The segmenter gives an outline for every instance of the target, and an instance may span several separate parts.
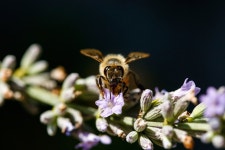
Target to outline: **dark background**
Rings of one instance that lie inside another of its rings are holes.
[[[0,60],[7,54],[12,54],[17,57],[18,63],[25,50],[33,43],[38,43],[43,47],[43,52],[41,58],[47,60],[52,68],[62,64],[68,72],[77,72],[83,77],[98,73],[98,63],[80,54],[79,50],[85,48],[95,48],[101,50],[104,54],[111,53],[120,53],[125,56],[132,51],[142,51],[151,53],[151,58],[141,60],[130,64],[131,68],[137,72],[141,78],[142,83],[148,88],[154,89],[157,86],[161,89],[165,88],[169,91],[177,89],[182,85],[185,78],[193,79],[198,87],[202,89],[200,94],[203,94],[208,86],[214,86],[217,88],[225,83],[225,1],[158,1],[142,0],[138,1],[126,0],[121,1],[113,0],[104,1],[92,0],[88,1],[76,0],[53,1],[41,0],[36,1],[28,0],[17,1],[10,0],[0,2]],[[31,116],[18,102],[6,102],[0,109],[0,150],[22,149],[25,150],[53,149],[57,150],[68,149],[72,149],[77,142],[59,133],[52,138],[47,135],[45,126],[39,122],[39,116]],[[98,147],[95,149],[113,149],[121,147],[132,149],[140,149],[137,145],[124,142],[115,138],[111,146]],[[210,144],[205,145],[197,140],[196,149],[214,149]],[[177,149],[184,149],[180,145]]]

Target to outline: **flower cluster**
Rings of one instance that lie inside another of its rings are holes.
[[[102,92],[97,87],[94,75],[82,79],[78,73],[73,73],[67,74],[65,70],[61,65],[49,71],[47,61],[38,59],[41,53],[41,47],[37,44],[33,44],[27,50],[16,69],[16,57],[12,55],[6,56],[0,63],[0,106],[7,100],[16,100],[20,102],[33,114],[37,114],[39,105],[36,103],[40,103],[48,106],[45,111],[40,113],[40,122],[46,125],[47,132],[50,136],[54,136],[58,130],[66,136],[76,139],[77,144],[74,148],[79,149],[88,150],[101,143],[107,145],[112,143],[110,136],[116,136],[131,144],[137,142],[143,150],[152,150],[155,145],[168,149],[174,148],[178,143],[182,143],[186,149],[193,149],[194,145],[194,138],[199,138],[203,143],[207,143],[211,142],[216,148],[225,148],[225,87],[221,86],[218,90],[214,87],[208,87],[206,94],[200,95],[198,100],[197,96],[200,92],[200,88],[196,86],[195,82],[186,78],[179,89],[172,91],[160,90],[156,87],[154,92],[150,89],[142,90],[138,88],[133,89],[129,89],[127,93],[119,93],[115,95],[108,89],[104,87]],[[191,110],[188,109],[191,103],[195,107]],[[95,122],[95,126],[89,122]]]
[[[205,107],[204,116],[209,119],[208,120],[210,127],[210,128],[206,133],[202,135],[201,140],[205,143],[213,142],[211,143],[217,148],[225,148],[225,129],[224,125],[225,121],[225,87],[221,87],[218,89],[217,89],[214,87],[209,87],[206,94],[200,96],[200,101],[204,104],[206,108]]]

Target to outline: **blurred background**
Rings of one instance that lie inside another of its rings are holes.
[[[119,1],[115,0],[102,1],[98,0],[83,1],[79,0],[50,1],[46,0],[22,0],[18,1],[14,0],[0,1],[0,59],[9,54],[16,55],[18,63],[21,57],[25,51],[31,44],[36,43],[41,44],[43,51],[41,58],[48,61],[51,68],[61,65],[64,66],[68,73],[78,72],[82,78],[94,74],[98,74],[98,62],[84,56],[80,54],[79,50],[85,48],[95,48],[101,50],[103,54],[114,53],[120,53],[126,56],[129,52],[136,51],[141,51],[150,53],[151,57],[130,64],[131,69],[138,73],[141,81],[145,87],[153,89],[156,87],[170,91],[179,88],[182,84],[186,77],[193,81],[201,88],[201,94],[205,93],[208,86],[214,86],[217,88],[225,84],[225,1],[158,1],[142,0],[138,1],[128,0]],[[0,150],[22,149],[24,150],[33,149],[31,150],[50,149],[61,150],[65,149],[70,150],[74,149],[76,141],[59,133],[53,137],[49,137],[46,132],[46,126],[39,122],[39,116],[33,116],[23,109],[19,103],[15,102],[6,102],[0,109]],[[120,147],[132,149],[141,149],[136,144],[129,144],[115,137],[111,146],[99,146],[94,149],[114,149]],[[195,149],[203,149],[207,150],[215,149],[209,144],[203,144],[197,140]],[[183,149],[182,145],[174,149]]]

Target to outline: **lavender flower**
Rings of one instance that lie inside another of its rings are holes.
[[[177,90],[173,92],[172,91],[172,96],[174,99],[182,97],[190,92],[194,92],[195,96],[196,95],[200,92],[200,88],[195,85],[194,81],[191,81],[193,80],[187,82],[188,78],[186,78],[182,86]]]
[[[220,90],[218,90],[214,87],[210,87],[207,89],[207,93],[205,95],[201,95],[199,98],[202,103],[205,104],[206,108],[204,114],[207,117],[214,117],[223,115],[225,111],[225,88],[220,88]]]
[[[98,136],[92,133],[86,132],[79,132],[78,135],[78,137],[81,142],[77,145],[76,146],[75,148],[78,149],[78,148],[82,148],[82,150],[88,150],[95,146],[100,142],[104,144],[111,144],[111,140],[110,137],[106,136],[107,135]]]
[[[105,117],[104,118],[109,116],[115,113],[116,114],[121,114],[122,112],[122,108],[124,104],[124,100],[122,91],[119,95],[116,96],[114,95],[113,94],[110,90],[106,89],[104,89],[104,98],[102,99],[97,100],[95,103],[99,108],[100,109],[100,113],[101,117]]]

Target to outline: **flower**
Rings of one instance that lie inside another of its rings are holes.
[[[196,96],[200,91],[200,88],[195,85],[194,81],[191,81],[193,80],[187,82],[188,78],[186,78],[182,86],[177,90],[173,92],[172,93],[172,97],[176,98],[174,99],[182,97],[190,92],[191,92],[193,91]]]
[[[207,117],[211,117],[220,116],[224,114],[225,110],[225,88],[223,87],[222,87],[218,90],[214,87],[209,87],[205,95],[201,95],[199,98],[202,103],[203,101],[203,105],[204,103],[206,107],[204,114]]]
[[[104,98],[102,99],[97,100],[95,103],[99,108],[100,109],[100,113],[101,117],[105,117],[104,118],[109,116],[115,113],[116,114],[121,114],[122,112],[122,108],[124,104],[123,92],[122,94],[122,92],[117,95],[118,96],[113,95],[113,94],[110,90],[106,89],[104,89]]]
[[[78,134],[78,137],[81,142],[75,146],[76,150],[78,148],[82,148],[84,150],[88,150],[95,146],[100,142],[104,144],[111,144],[111,140],[110,137],[109,137],[106,135],[98,136],[92,133],[86,132],[81,132],[81,130]]]

